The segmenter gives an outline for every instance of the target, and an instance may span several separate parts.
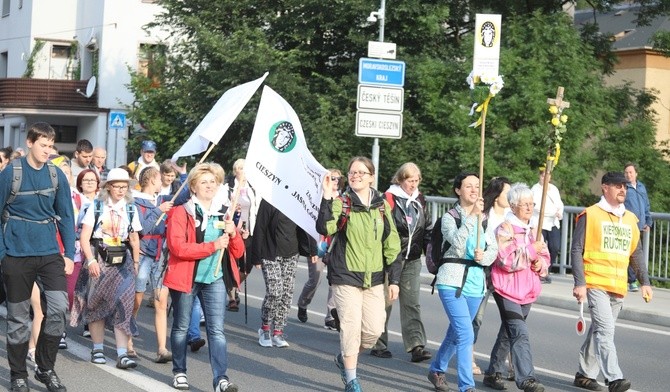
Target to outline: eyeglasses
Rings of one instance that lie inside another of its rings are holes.
[[[366,175],[370,175],[372,173],[361,171],[349,171],[348,174],[350,177],[359,176],[361,177]]]
[[[111,185],[111,189],[112,188],[115,190],[126,190],[128,189],[128,185]]]
[[[341,177],[337,176],[331,176],[331,181],[338,182],[339,182]]]
[[[83,179],[80,181],[90,183],[94,183],[98,181],[95,179]]]
[[[526,203],[522,204],[517,204],[517,207],[522,208],[530,209],[534,208],[535,204],[536,203]]]

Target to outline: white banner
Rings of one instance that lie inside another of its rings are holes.
[[[474,41],[474,49],[473,70],[475,75],[489,75],[494,77],[499,75],[500,43],[501,41],[501,15],[497,14],[476,14]]]
[[[256,195],[261,197],[279,210],[318,241],[319,235],[315,230],[315,225],[322,195],[321,183],[327,171],[312,155],[307,146],[298,116],[289,104],[273,90],[266,85],[264,88],[244,167],[246,178],[256,191]]]
[[[217,144],[233,122],[263,82],[269,73],[267,72],[260,78],[246,83],[227,90],[201,122],[186,142],[172,157],[172,161],[176,161],[179,157],[195,155],[207,150],[209,143]]]

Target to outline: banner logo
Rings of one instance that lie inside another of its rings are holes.
[[[287,121],[279,121],[270,127],[269,140],[274,150],[283,153],[289,152],[296,146],[296,134],[293,125]]]

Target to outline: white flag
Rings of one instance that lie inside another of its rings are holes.
[[[244,172],[249,183],[254,187],[256,194],[266,200],[314,238],[319,239],[315,226],[322,195],[322,181],[327,171],[312,155],[307,146],[298,116],[289,104],[279,95],[266,85],[264,88],[246,158]]]
[[[260,78],[246,83],[227,90],[201,122],[186,142],[172,157],[172,161],[176,161],[179,157],[195,155],[207,150],[209,143],[217,144],[233,122],[263,82],[269,73],[267,72]]]

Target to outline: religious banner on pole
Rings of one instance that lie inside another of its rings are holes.
[[[321,184],[327,171],[312,155],[307,146],[299,118],[290,105],[278,94],[266,85],[264,88],[246,158],[244,170],[248,182],[255,189],[256,193],[280,211],[315,239],[319,238],[315,225],[320,205],[322,194]]]
[[[501,15],[497,14],[476,14],[474,47],[473,68],[474,75],[486,75],[497,76],[499,73],[500,44],[501,34]]]
[[[470,115],[480,114],[478,118],[470,127],[480,126],[480,151],[479,174],[480,185],[479,190],[479,198],[482,198],[484,178],[484,161],[486,117],[490,101],[504,86],[503,80],[499,73],[500,42],[501,34],[501,15],[491,14],[477,14],[475,23],[473,69],[467,79],[471,91],[470,95],[474,103],[471,108]],[[480,244],[478,229],[476,238],[477,248]],[[477,222],[481,225],[481,216]]]

